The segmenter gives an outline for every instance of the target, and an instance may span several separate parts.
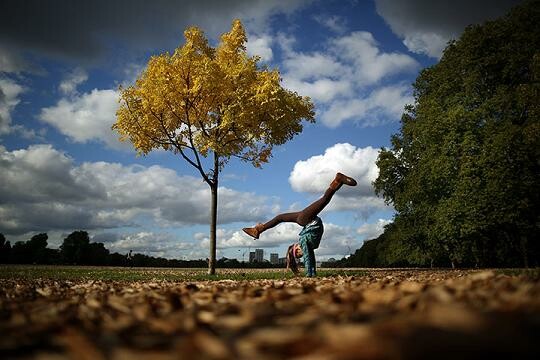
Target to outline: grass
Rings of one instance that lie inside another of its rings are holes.
[[[218,280],[258,280],[262,279],[281,280],[295,278],[292,273],[283,269],[217,269],[217,275],[207,275],[207,269],[149,268],[98,267],[74,266],[51,266],[29,265],[1,265],[0,270],[0,279],[24,279],[28,280],[41,279],[64,280],[93,280],[116,281],[195,281]],[[318,270],[318,277],[357,276],[364,276],[368,272],[361,270]]]

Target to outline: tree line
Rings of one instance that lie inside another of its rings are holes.
[[[450,42],[438,63],[421,71],[413,85],[415,103],[407,106],[401,120],[400,131],[391,137],[391,147],[382,149],[377,161],[380,172],[374,184],[376,192],[395,208],[397,214],[381,236],[366,243],[352,256],[337,263],[344,266],[540,267],[540,25],[540,1],[533,0],[513,9],[505,16],[481,25],[469,26],[458,40]]]
[[[101,242],[91,242],[89,235],[86,231],[74,231],[66,237],[58,249],[48,248],[48,235],[44,233],[36,234],[27,241],[18,241],[12,246],[2,233],[0,233],[0,264],[33,264],[56,265],[77,265],[110,266],[152,267],[204,268],[208,266],[208,259],[191,260],[171,259],[160,257],[154,257],[139,253],[131,254],[121,254],[117,252],[111,253]],[[268,262],[256,263],[239,262],[235,259],[222,258],[217,261],[219,268],[268,268],[276,266]]]

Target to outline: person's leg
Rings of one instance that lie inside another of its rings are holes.
[[[325,192],[322,197],[301,211],[298,217],[297,222],[299,225],[304,226],[313,220],[328,204],[331,200],[336,191],[340,189],[343,184],[354,186],[357,184],[355,180],[351,178],[340,173],[337,173],[335,179],[331,183],[328,188]]]
[[[297,223],[302,226],[306,225],[314,219],[324,208],[331,200],[333,196],[338,189],[329,187],[325,192],[321,198],[311,204],[299,213],[299,215],[297,219]]]
[[[250,228],[243,228],[243,231],[258,240],[260,233],[261,233],[283,222],[293,222],[299,224],[300,226],[304,226],[314,219],[330,201],[337,190],[344,184],[351,186],[356,186],[356,181],[352,178],[337,172],[336,176],[320,199],[311,204],[302,211],[282,214],[278,215],[271,220],[264,224],[258,224],[254,227]]]
[[[301,212],[293,212],[291,213],[287,213],[279,214],[269,221],[263,224],[258,224],[254,227],[250,228],[243,228],[243,231],[258,240],[260,233],[265,231],[276,226],[281,223],[286,222],[293,222],[297,223],[297,220]]]

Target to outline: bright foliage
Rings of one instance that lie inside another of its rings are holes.
[[[281,87],[279,71],[258,67],[259,57],[248,57],[245,46],[246,35],[240,20],[235,20],[231,31],[222,35],[221,42],[217,48],[210,47],[202,31],[196,27],[189,28],[184,33],[186,42],[171,55],[166,53],[151,58],[146,69],[134,85],[121,90],[121,106],[117,113],[117,121],[113,128],[119,132],[122,140],[130,140],[139,153],[145,154],[157,148],[178,152],[194,166],[201,167],[198,154],[205,157],[212,151],[219,157],[219,167],[223,166],[232,155],[250,162],[257,167],[269,160],[273,146],[282,144],[302,131],[301,119],[314,122],[313,105],[309,99]]]

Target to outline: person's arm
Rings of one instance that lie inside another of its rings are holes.
[[[306,275],[306,276],[311,277],[316,275],[316,262],[314,254],[314,250],[308,245],[308,241],[305,241],[308,239],[301,239],[304,241],[300,241],[300,245],[302,249],[303,255],[302,257],[303,259]]]

